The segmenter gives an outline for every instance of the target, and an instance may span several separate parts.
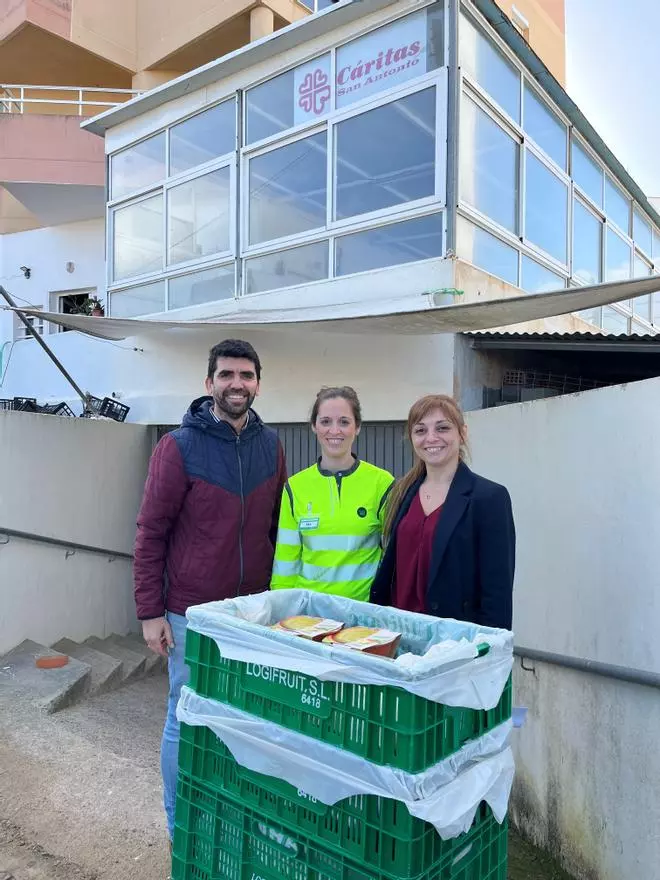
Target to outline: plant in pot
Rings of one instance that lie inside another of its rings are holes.
[[[96,294],[87,298],[81,305],[79,309],[79,313],[91,316],[100,317],[104,316],[105,313],[103,304]]]

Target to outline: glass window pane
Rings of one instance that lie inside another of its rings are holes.
[[[579,317],[595,326],[600,327],[601,325],[601,307],[596,307],[596,308],[580,311],[576,313]]]
[[[603,171],[599,166],[576,141],[572,139],[571,146],[571,175],[574,181],[597,206],[603,208]]]
[[[403,222],[340,237],[336,241],[336,275],[342,275],[373,270],[385,267],[442,256],[442,214],[435,214],[430,216],[413,219]]]
[[[246,293],[254,293],[313,282],[328,278],[329,268],[328,241],[324,241],[286,250],[264,256],[252,258],[245,261]]]
[[[651,320],[651,295],[648,294],[632,299],[633,313],[649,321]],[[633,277],[646,277],[653,274],[651,267],[647,262],[635,254],[633,260]]]
[[[168,193],[168,223],[169,245],[168,263],[173,264],[198,259],[230,250],[230,168],[223,168],[171,188]]]
[[[166,173],[165,162],[165,133],[161,133],[111,156],[110,165],[111,199],[118,199],[151,185],[163,179]]]
[[[634,314],[647,321],[651,321],[651,296],[648,294],[633,299],[632,302]]]
[[[444,35],[444,12],[442,4],[438,4],[427,11],[421,11],[405,17],[369,33],[339,48],[336,61],[337,71],[336,94],[337,107],[341,108],[413,79],[443,65]]]
[[[605,207],[605,212],[610,219],[627,235],[629,234],[629,226],[630,204],[628,199],[622,191],[606,175],[604,187]]]
[[[236,144],[236,112],[235,101],[231,100],[206,110],[170,128],[170,161],[169,174],[174,175],[203,164],[235,150]]]
[[[253,244],[296,234],[326,225],[327,155],[327,134],[323,133],[299,140],[251,159],[249,163],[249,243]]]
[[[464,95],[462,105],[460,139],[460,187],[462,199],[510,231],[517,232],[518,224],[518,168],[519,146],[483,111],[472,101]]]
[[[154,283],[131,288],[126,290],[109,293],[110,305],[110,313],[112,317],[133,317],[165,312],[165,280]]]
[[[520,96],[521,80],[519,72],[477,28],[473,26],[466,16],[460,16],[460,62],[462,67],[516,122],[520,122]]]
[[[162,270],[164,253],[163,230],[163,196],[160,194],[128,206],[116,209],[113,213],[113,276],[116,280]]]
[[[638,209],[634,209],[633,214],[633,238],[638,247],[650,256],[652,253],[653,244],[652,239],[652,229],[651,225],[641,213]]]
[[[521,288],[530,293],[541,293],[557,291],[565,287],[565,279],[561,276],[551,271],[523,254],[522,261],[522,269]]]
[[[660,326],[660,291],[653,294],[653,322],[655,326]]]
[[[608,228],[607,233],[606,260],[606,268],[605,281],[617,281],[629,279],[631,276],[631,246],[612,230]]]
[[[632,319],[631,324],[631,333],[638,335],[645,335],[650,333],[650,330],[644,325]]]
[[[628,318],[624,315],[613,308],[609,306],[603,307],[602,322],[602,327],[606,332],[616,334],[628,334]]]
[[[435,191],[435,88],[429,88],[402,98],[339,123],[336,128],[336,194],[335,219],[341,219],[390,207],[434,195]]]
[[[327,115],[332,108],[332,97],[330,55],[327,54],[271,79],[248,91],[246,100],[247,110],[247,130],[246,143],[252,143],[298,125],[320,119]]]
[[[526,132],[562,169],[566,171],[567,149],[567,131],[566,127],[550,108],[540,99],[532,88],[526,84],[524,91],[524,128]]]
[[[234,262],[227,266],[214,268],[169,279],[169,309],[176,309],[199,304],[225,300],[233,297],[235,289],[235,271]]]
[[[525,237],[552,256],[565,264],[567,258],[567,234],[568,189],[565,184],[531,153],[527,152],[526,157],[525,224]]]
[[[655,259],[656,263],[660,263],[660,233],[654,227],[653,234],[653,255]]]
[[[597,218],[579,202],[575,199],[574,203],[573,260],[573,277],[587,285],[598,284],[601,280],[602,222]]]
[[[467,261],[493,275],[499,277],[513,285],[518,286],[518,252],[483,229],[460,217],[458,217],[458,256]]]

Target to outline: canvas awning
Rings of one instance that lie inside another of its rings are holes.
[[[413,335],[462,332],[493,329],[585,310],[660,291],[660,276],[645,278],[537,294],[456,304],[455,298],[442,293],[426,294],[372,302],[339,303],[328,306],[307,306],[269,311],[242,300],[231,301],[223,305],[226,313],[206,319],[184,320],[101,317],[70,315],[28,308],[19,309],[25,314],[100,338],[113,340],[171,330],[208,330],[215,327],[235,332],[267,329],[271,331],[298,329],[313,332],[356,334],[371,332]]]

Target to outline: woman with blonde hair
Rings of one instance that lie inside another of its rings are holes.
[[[416,459],[414,466],[393,488],[387,500],[383,533],[386,549],[371,589],[371,602],[412,611],[510,629],[512,622],[512,599],[515,559],[515,531],[510,497],[506,488],[472,472],[465,462],[467,430],[462,412],[454,399],[445,395],[427,395],[414,403],[408,417],[407,429]]]

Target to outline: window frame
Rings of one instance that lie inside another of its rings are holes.
[[[598,211],[593,207],[591,202],[584,198],[580,189],[573,188],[571,208],[571,236],[570,267],[570,280],[578,286],[590,286],[580,279],[575,275],[574,254],[574,241],[575,213],[574,206],[576,202],[586,211],[599,223],[600,227],[599,270],[599,281],[596,283],[603,283],[605,272],[605,249],[606,227],[606,219],[602,212]]]
[[[164,130],[166,134],[166,176],[162,183],[190,175],[196,176],[208,167],[214,166],[226,158],[228,162],[234,159],[239,142],[241,131],[239,127],[240,116],[239,101],[239,92],[234,93],[195,110],[184,117],[168,124]],[[178,126],[217,107],[230,102],[234,102],[234,150],[219,155],[203,163],[175,174],[171,173],[171,131]]]
[[[524,203],[524,175],[522,171],[522,156],[523,146],[522,135],[516,131],[517,127],[502,116],[492,107],[485,103],[480,95],[472,93],[472,84],[468,80],[466,88],[462,88],[460,94],[459,109],[464,95],[470,100],[492,120],[515,143],[517,152],[517,178],[516,231],[513,232],[465,200],[462,195],[462,176],[460,172],[460,156],[461,148],[460,133],[461,127],[459,123],[459,129],[457,150],[459,157],[458,201],[460,209],[465,209],[471,212],[480,219],[482,224],[489,224],[499,232],[509,237],[508,241],[514,240],[519,248],[521,241],[520,231],[522,227],[523,218],[521,214],[521,207]]]
[[[526,141],[531,141],[536,151],[540,153],[548,164],[570,179],[570,163],[569,159],[570,143],[570,131],[571,127],[569,121],[552,107],[542,92],[530,77],[523,75],[521,129]],[[559,165],[556,161],[527,130],[525,126],[525,102],[524,98],[527,88],[534,95],[536,99],[564,128],[564,166]]]
[[[414,80],[332,113],[320,122],[299,126],[283,135],[241,148],[240,164],[241,184],[241,202],[239,206],[242,244],[240,255],[241,260],[273,252],[277,243],[284,250],[292,246],[326,238],[337,232],[347,233],[375,227],[389,219],[409,219],[434,207],[433,213],[446,210],[447,112],[447,68],[443,66]],[[428,89],[435,90],[435,112],[434,195],[338,220],[333,219],[336,196],[336,176],[334,170],[337,137],[335,128],[343,122]],[[249,244],[249,163],[251,159],[325,131],[327,139],[326,178],[326,226],[256,244]]]
[[[572,245],[571,237],[572,225],[571,180],[565,172],[561,172],[560,168],[533,142],[523,144],[521,165],[523,198],[521,200],[522,223],[520,227],[521,232],[520,237],[521,241],[529,249],[531,258],[541,257],[562,271],[562,274],[567,274],[569,268],[572,255],[571,249]],[[527,184],[527,160],[528,152],[547,169],[566,189],[566,215],[565,246],[566,260],[562,261],[529,239],[527,235],[526,208]]]
[[[135,287],[150,280],[158,279],[164,274],[166,263],[166,228],[167,220],[165,206],[165,198],[163,190],[160,186],[153,190],[139,194],[140,195],[112,206],[109,212],[107,225],[109,241],[108,245],[107,274],[107,291],[109,292],[119,285],[126,286],[126,281],[138,282]],[[162,200],[163,208],[162,215],[163,257],[161,269],[150,272],[138,274],[115,280],[115,216],[117,211],[140,204],[159,195]]]
[[[215,262],[235,256],[236,246],[236,226],[231,208],[236,198],[236,165],[234,161],[223,161],[205,166],[205,170],[200,173],[198,168],[192,173],[180,175],[175,178],[167,180],[163,185],[165,229],[165,271],[187,267],[200,267],[207,268],[206,263]],[[197,179],[229,167],[229,201],[230,205],[229,226],[229,248],[204,257],[173,263],[169,262],[170,241],[169,206],[169,192],[179,186],[187,184]]]

